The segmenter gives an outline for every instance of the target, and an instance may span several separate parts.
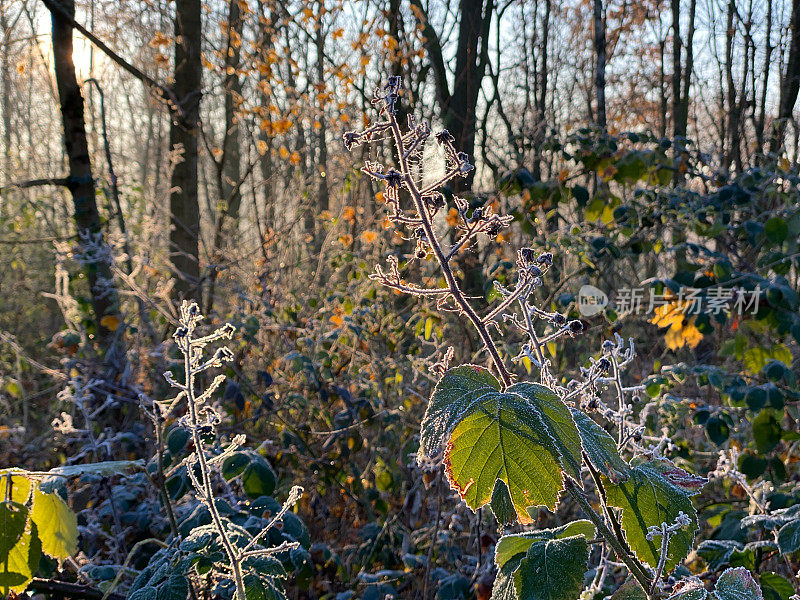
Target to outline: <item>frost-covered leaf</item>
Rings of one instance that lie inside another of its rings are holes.
[[[622,509],[622,526],[629,545],[638,558],[654,568],[658,565],[660,553],[661,535],[651,540],[647,539],[648,528],[658,526],[664,523],[673,524],[681,511],[690,518],[691,524],[673,533],[670,539],[665,567],[667,573],[685,558],[691,549],[697,527],[697,515],[690,496],[697,492],[698,480],[666,459],[635,464],[632,469],[629,480],[616,485],[609,482],[606,487],[608,504]]]
[[[627,462],[620,457],[615,440],[592,419],[580,410],[573,409],[572,414],[581,436],[583,448],[592,466],[608,478],[613,483],[620,483],[628,480],[630,472],[630,467]]]
[[[705,600],[708,596],[708,592],[704,587],[702,581],[693,577],[678,581],[674,586],[667,600]]]
[[[719,600],[763,600],[762,592],[758,584],[751,573],[746,569],[742,567],[737,567],[728,569],[722,573],[717,581],[715,589],[715,593]]]
[[[796,552],[800,547],[800,518],[797,518],[782,526],[778,532],[778,542],[781,554],[786,554]]]
[[[543,385],[534,383],[520,382],[511,386],[506,390],[506,394],[515,394],[523,397],[536,409],[551,435],[561,456],[561,466],[574,480],[581,481],[580,471],[581,467],[582,442],[581,437],[570,410],[553,390]]]
[[[186,600],[189,592],[189,586],[187,578],[181,574],[177,573],[172,573],[157,589],[157,600]]]
[[[130,593],[127,600],[157,600],[157,589],[152,586],[145,586]]]
[[[283,592],[276,586],[274,581],[267,577],[262,577],[256,574],[249,574],[244,577],[246,600],[282,600],[286,598]]]
[[[46,494],[35,489],[31,515],[31,519],[37,526],[44,553],[56,559],[63,560],[73,555],[77,550],[78,529],[76,516],[58,494]]]
[[[729,565],[732,558],[735,554],[740,554],[744,551],[744,547],[741,543],[734,540],[705,540],[698,545],[696,551],[699,556],[708,563],[709,569],[713,571],[719,570],[723,566]]]
[[[516,556],[527,551],[532,544],[537,541],[560,539],[582,535],[588,540],[595,537],[595,527],[589,520],[577,520],[553,529],[543,529],[517,534],[505,535],[498,541],[495,551],[495,560],[498,567],[502,567]]]
[[[648,600],[647,594],[641,586],[637,583],[635,579],[629,579],[613,593],[610,600]]]
[[[145,464],[142,460],[122,460],[118,461],[105,461],[94,463],[61,466],[52,469],[47,473],[64,477],[74,477],[86,475],[109,476],[132,471],[141,470]]]
[[[450,434],[455,426],[472,406],[486,395],[500,391],[500,384],[494,376],[483,368],[472,365],[463,365],[447,371],[435,388],[421,424],[419,457],[434,456],[444,449]]]
[[[517,553],[509,558],[500,568],[493,589],[492,600],[576,600],[583,587],[583,581],[589,556],[587,540],[582,534],[571,537],[533,541],[526,551]]]
[[[433,458],[444,448],[443,460],[450,484],[473,510],[489,503],[495,493],[496,506],[506,512],[509,497],[519,523],[532,523],[528,508],[544,505],[553,510],[562,487],[562,470],[579,480],[581,455],[580,436],[569,410],[552,390],[536,384],[516,384],[501,393],[499,382],[487,371],[477,366],[465,365],[448,371],[436,387],[422,424],[420,459]],[[507,498],[502,495],[505,490],[495,491],[498,479],[507,485]]]

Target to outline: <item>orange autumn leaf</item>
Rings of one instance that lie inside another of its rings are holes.
[[[350,206],[345,206],[342,211],[342,218],[350,223],[355,223],[355,218],[356,212],[354,208]]]
[[[685,315],[686,303],[676,301],[655,308],[655,316],[649,321],[661,328],[667,328],[665,335],[665,343],[669,349],[676,350],[686,346],[694,349],[704,337],[695,324],[696,316]]]
[[[370,230],[366,230],[361,235],[361,239],[366,243],[370,244],[377,240],[378,236],[376,232]]]
[[[118,316],[114,315],[104,315],[100,320],[100,325],[110,331],[116,331],[119,325],[119,320]]]
[[[455,227],[458,222],[459,212],[454,208],[450,208],[446,220],[447,224],[451,227]]]

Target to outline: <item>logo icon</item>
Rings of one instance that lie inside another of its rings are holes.
[[[585,317],[593,316],[599,313],[608,305],[609,301],[608,297],[605,292],[591,285],[583,285],[580,289],[577,296],[577,305],[579,313]]]

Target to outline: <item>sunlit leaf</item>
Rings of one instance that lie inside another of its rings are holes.
[[[505,483],[518,520],[522,523],[533,522],[528,509],[537,506],[555,507],[562,484],[562,470],[579,479],[580,467],[580,435],[568,409],[552,390],[537,384],[515,384],[501,394],[499,382],[486,370],[476,366],[466,365],[448,371],[435,388],[422,425],[420,455],[422,460],[436,457],[442,451],[448,480],[473,510],[490,503],[498,479]]]
[[[698,491],[704,480],[693,476],[678,468],[667,459],[640,463],[632,468],[628,481],[618,484],[608,483],[606,487],[608,504],[622,509],[622,526],[628,543],[638,558],[654,568],[659,564],[661,536],[657,536],[652,540],[647,539],[648,528],[658,526],[664,523],[673,524],[681,511],[691,519],[691,525],[680,529],[671,536],[664,569],[669,572],[686,557],[691,549],[697,527],[697,515],[690,496]]]
[[[619,456],[616,441],[592,419],[581,411],[573,409],[572,414],[581,436],[583,448],[592,466],[614,483],[626,482],[630,473],[630,466]]]
[[[0,562],[5,561],[11,549],[15,546],[22,536],[24,532],[28,517],[28,509],[23,505],[11,502],[0,502]]]
[[[62,560],[72,556],[77,550],[78,530],[76,516],[58,494],[46,494],[35,489],[31,515],[31,519],[37,526],[43,552],[51,557]]]
[[[35,525],[31,525],[31,531],[23,534],[17,542],[10,550],[6,558],[0,564],[0,596],[6,597],[11,592],[18,594],[22,593],[29,583],[36,571],[41,557],[41,543]]]
[[[534,540],[528,545],[518,546],[519,539],[515,540],[502,553],[505,562],[497,562],[499,569],[493,589],[492,600],[576,600],[581,592],[589,555],[587,539],[581,534],[572,537]],[[519,547],[519,552],[513,553]]]

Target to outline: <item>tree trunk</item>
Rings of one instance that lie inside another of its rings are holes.
[[[727,149],[723,156],[723,166],[727,171],[736,160],[736,156],[739,150],[739,122],[737,94],[733,72],[734,39],[735,33],[734,18],[736,11],[735,0],[729,0],[727,12],[725,62],[725,73],[727,89],[727,138]]]
[[[536,135],[536,145],[534,149],[535,154],[532,173],[535,180],[542,180],[542,162],[543,156],[541,150],[546,133],[546,102],[548,87],[548,49],[552,0],[545,0],[545,12],[542,27],[542,38],[539,52],[541,60],[538,72],[538,95],[534,96],[534,101],[537,123],[535,127]]]
[[[200,278],[198,245],[200,229],[198,194],[198,135],[202,69],[201,56],[201,0],[178,0],[176,4],[174,27],[175,39],[175,68],[172,92],[179,108],[171,123],[169,141],[171,150],[178,154],[178,161],[174,166],[171,178],[170,209],[170,257],[176,276],[174,295],[177,299],[191,297],[197,295]]]
[[[456,148],[474,158],[477,117],[477,101],[488,61],[488,36],[494,9],[494,0],[463,0],[459,1],[459,21],[453,91],[450,90],[443,54],[442,44],[438,35],[430,24],[420,0],[410,0],[422,16],[423,35],[428,54],[434,69],[437,98],[441,106],[446,129],[454,136]],[[457,182],[461,191],[470,189],[475,171]]]
[[[671,0],[672,28],[672,61],[673,65],[672,74],[672,105],[673,137],[677,137],[685,134],[680,133],[681,114],[682,110],[681,85],[682,80],[681,73],[681,45],[680,22],[680,0]]]
[[[274,219],[273,196],[274,185],[272,180],[274,175],[272,158],[273,140],[273,133],[270,128],[271,120],[269,109],[270,100],[269,85],[272,74],[272,67],[269,61],[269,54],[273,47],[274,26],[272,10],[265,14],[266,6],[263,0],[258,1],[258,12],[260,24],[259,30],[261,38],[259,73],[260,104],[258,113],[262,120],[258,138],[261,143],[263,154],[260,160],[260,168],[263,181],[262,187],[265,227],[275,229]]]
[[[759,113],[755,125],[758,154],[762,154],[764,150],[764,136],[766,116],[766,110],[767,92],[769,85],[769,80],[773,47],[771,43],[772,25],[773,16],[772,11],[773,7],[772,0],[767,0],[767,6],[765,44],[765,54],[763,72],[763,79],[759,105]]]
[[[0,2],[0,29],[3,35],[3,42],[0,51],[0,80],[2,101],[3,127],[3,169],[4,173],[2,183],[7,185],[11,180],[11,131],[12,127],[11,118],[11,82],[9,49],[10,45],[9,33],[11,30],[6,13],[7,7],[6,2]],[[3,216],[3,208],[0,204],[0,216]]]
[[[785,74],[782,79],[780,87],[780,96],[778,116],[773,127],[769,148],[771,153],[779,154],[783,148],[787,124],[791,120],[793,111],[800,89],[800,0],[792,0],[792,8],[790,28],[790,35],[791,39]]]
[[[606,62],[606,34],[604,10],[602,0],[594,0],[593,5],[593,37],[596,61],[595,72],[595,88],[597,109],[596,112],[596,123],[604,132],[607,128],[606,113],[606,96],[605,92],[606,80],[605,74]]]
[[[208,295],[204,310],[208,315],[212,312],[218,274],[226,255],[224,249],[228,240],[227,227],[237,229],[241,200],[241,175],[240,166],[241,160],[239,118],[235,112],[241,97],[241,84],[238,74],[241,55],[241,42],[243,27],[239,0],[229,0],[229,9],[227,29],[227,40],[224,60],[225,76],[223,87],[225,128],[223,134],[221,160],[215,164],[221,206],[216,217],[211,255],[211,264],[208,276]]]
[[[318,99],[318,119],[320,124],[317,137],[318,151],[318,169],[317,176],[318,180],[315,219],[321,212],[329,209],[329,189],[327,181],[328,171],[327,134],[327,119],[325,113],[326,101],[328,90],[324,75],[325,45],[325,38],[321,22],[317,28],[315,41],[316,49],[316,77],[320,92]],[[319,18],[322,20],[324,4],[321,0],[318,4]],[[321,243],[321,239],[316,241],[317,251]]]
[[[239,0],[230,0],[228,21],[229,37],[225,61],[226,75],[224,84],[225,102],[225,133],[223,147],[223,155],[224,159],[222,184],[223,202],[224,210],[220,218],[229,217],[234,228],[237,224],[241,202],[241,193],[239,189],[241,175],[240,168],[241,161],[239,120],[236,114],[237,106],[241,97],[241,83],[238,73],[240,65],[242,32],[243,28]]]
[[[106,358],[117,372],[123,372],[125,361],[125,350],[122,336],[114,333],[120,321],[118,296],[111,269],[110,250],[104,240],[101,221],[95,198],[95,188],[88,148],[84,117],[84,101],[76,76],[73,60],[73,30],[71,24],[57,14],[52,12],[52,38],[55,75],[63,126],[63,139],[69,167],[68,187],[72,196],[74,208],[74,216],[79,236],[79,243],[83,256],[84,269],[89,285],[98,343]],[[75,11],[74,0],[61,0],[61,5],[73,16]]]
[[[687,136],[688,128],[688,119],[690,99],[690,92],[693,69],[693,39],[695,31],[696,0],[691,0],[690,4],[688,29],[685,47],[686,58],[683,73],[682,92],[681,96],[680,111],[677,116],[678,122],[677,135],[683,136]]]

